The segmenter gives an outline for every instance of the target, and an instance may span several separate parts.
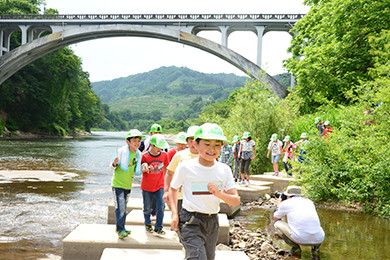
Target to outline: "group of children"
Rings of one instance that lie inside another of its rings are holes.
[[[297,147],[300,147],[300,154],[299,156],[300,160],[304,160],[304,148],[307,142],[306,133],[301,133],[301,140],[295,143],[291,142],[291,137],[287,135],[283,140],[283,142],[278,139],[278,134],[272,134],[270,142],[268,146],[267,159],[271,152],[271,158],[273,165],[274,173],[275,177],[279,175],[279,162],[281,157],[283,156],[282,162],[286,172],[287,176],[292,176],[291,169],[292,169],[291,162],[294,156]]]
[[[321,117],[316,117],[315,119],[315,123],[317,128],[320,133],[320,135],[324,137],[326,140],[328,132],[329,133],[333,133],[333,129],[331,128],[330,123],[329,121],[322,122],[322,121]]]
[[[119,149],[110,166],[114,171],[112,183],[115,205],[116,230],[119,238],[127,237],[131,232],[125,229],[126,210],[128,198],[131,191],[134,174],[142,175],[141,187],[143,199],[144,222],[146,231],[161,235],[165,234],[162,225],[166,201],[172,212],[171,229],[180,232],[180,241],[185,248],[186,260],[196,255],[201,259],[214,259],[219,227],[217,214],[219,210],[220,199],[232,206],[238,206],[240,202],[229,163],[225,163],[217,160],[221,153],[222,147],[226,146],[227,140],[221,128],[215,124],[206,123],[201,126],[191,126],[186,133],[179,133],[175,141],[177,146],[166,152],[169,146],[161,132],[161,126],[156,124],[152,126],[150,136],[143,143],[142,151],[138,150],[144,135],[136,129],[130,130],[126,137],[126,145]],[[156,215],[156,222],[153,230],[151,222],[152,210]],[[245,155],[245,159],[254,159],[254,149],[252,154]],[[246,148],[241,147],[240,151],[244,152]]]

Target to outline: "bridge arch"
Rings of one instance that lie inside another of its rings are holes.
[[[281,98],[286,97],[286,90],[281,84],[269,75],[258,66],[239,54],[217,43],[197,36],[193,34],[169,28],[148,26],[149,25],[119,24],[99,24],[80,27],[74,27],[62,31],[58,31],[27,43],[7,53],[0,58],[0,84],[2,83],[20,69],[37,59],[51,52],[72,44],[89,40],[102,38],[131,36],[155,38],[177,42],[197,48],[212,54],[228,62],[242,71],[249,74],[251,77],[263,82],[271,88],[273,92]]]

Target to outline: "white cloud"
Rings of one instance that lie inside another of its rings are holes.
[[[120,37],[116,38],[108,38],[78,43],[70,47],[83,59],[83,69],[89,72],[91,81],[108,80],[119,77],[123,77],[133,74],[149,71],[162,66],[184,66],[194,70],[210,73],[234,73],[240,75],[244,75],[241,71],[224,61],[212,55],[198,49],[180,44],[156,39],[133,37]],[[65,0],[46,0],[46,8],[55,8],[62,14],[99,14],[104,13],[108,14],[165,13],[285,13],[307,13],[309,8],[302,5],[303,0],[247,0],[237,1],[215,0],[180,1],[176,0],[165,1],[159,0],[146,0],[142,1],[126,0]],[[282,60],[288,57],[286,50],[292,37],[286,32],[269,32],[263,37],[262,66],[269,74],[273,75],[284,72],[282,65]],[[256,63],[257,36],[250,32],[235,32],[228,38],[228,47]],[[202,32],[197,35],[220,43],[220,32]]]

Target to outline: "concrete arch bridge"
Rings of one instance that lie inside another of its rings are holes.
[[[72,44],[89,40],[101,38],[131,36],[157,38],[182,43],[205,51],[225,60],[250,76],[269,85],[273,92],[281,98],[286,97],[286,90],[273,78],[260,68],[261,61],[262,39],[263,35],[270,31],[284,31],[289,33],[295,23],[305,15],[301,14],[110,14],[42,15],[0,15],[0,84],[26,65],[46,54]],[[257,47],[257,65],[244,57],[228,48],[228,36],[235,31],[250,31],[256,33],[258,38]],[[206,30],[215,30],[221,32],[221,44],[197,36],[196,34]],[[21,46],[11,50],[10,41],[11,35],[17,31],[21,31]],[[42,37],[44,32],[51,33]]]

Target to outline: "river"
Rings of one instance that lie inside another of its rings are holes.
[[[62,248],[62,239],[81,223],[106,223],[107,213],[107,205],[113,200],[110,186],[112,174],[108,166],[117,147],[124,145],[125,132],[94,132],[92,136],[67,139],[0,140],[0,171],[9,170],[20,170],[51,171],[77,174],[73,178],[60,181],[43,181],[38,178],[32,181],[17,180],[0,176],[0,259],[35,259],[50,256],[60,256]],[[320,219],[326,234],[326,239],[321,248],[322,259],[389,259],[390,253],[390,221],[383,219],[354,213],[326,210],[319,210]],[[254,225],[267,229],[267,221],[270,212],[261,211],[254,211]],[[135,185],[131,193],[132,197],[141,197],[139,186]],[[134,184],[140,184],[140,176],[135,176]],[[281,246],[287,248],[285,244],[279,241],[274,241]],[[303,260],[308,256],[304,254]]]

